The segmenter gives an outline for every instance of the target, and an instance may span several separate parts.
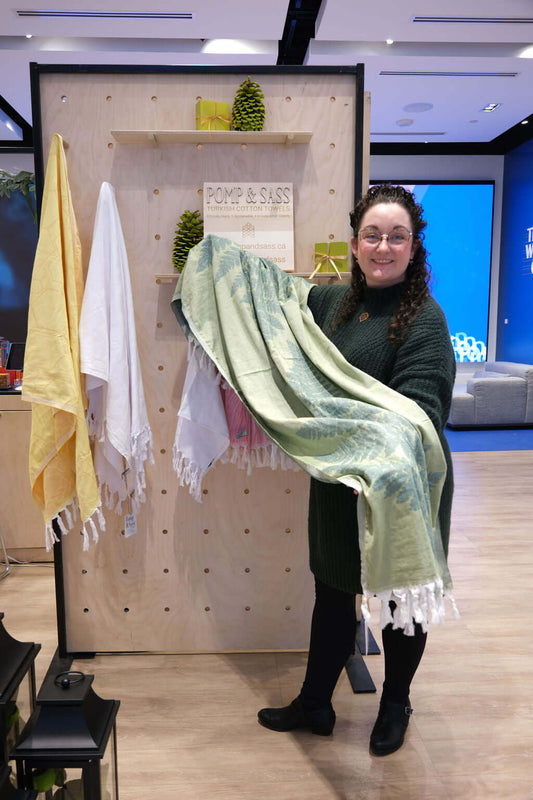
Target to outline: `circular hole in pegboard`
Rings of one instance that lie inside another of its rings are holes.
[[[285,101],[288,102],[292,102],[292,97],[290,96],[286,96]]]
[[[209,573],[210,571],[210,569],[208,568],[204,568],[204,573]]]
[[[244,489],[244,494],[249,494],[250,492],[251,491],[247,488]]]
[[[291,533],[291,529],[290,528],[286,528],[285,531],[285,533]]]
[[[286,494],[290,494],[292,490],[290,488],[286,488],[285,491]]]
[[[205,490],[202,490],[202,494],[206,495],[208,494],[208,490],[207,489],[203,489]]]
[[[164,529],[163,528],[162,533],[166,535],[167,533],[168,535],[168,529]]]
[[[113,142],[109,142],[107,146],[108,148],[109,149],[113,149],[114,145]]]
[[[153,191],[154,196],[155,195],[159,195],[160,194],[160,190],[157,188],[156,187]]]
[[[199,142],[196,146],[196,147],[198,150],[202,150],[203,149],[203,145],[200,143]]]
[[[207,612],[209,612],[211,610],[209,606],[206,606],[204,610]]]
[[[336,146],[335,143],[331,142],[329,145],[329,148],[333,150]]]
[[[158,100],[158,97],[154,95],[154,96],[151,97],[151,99],[154,103],[155,102]]]
[[[248,567],[244,569],[245,573],[250,573],[250,571],[251,571],[249,567]]]
[[[164,610],[165,612],[169,612],[170,610],[170,608],[169,607],[165,607]]]
[[[203,529],[203,533],[206,534],[210,533],[209,532],[209,529]]]
[[[169,573],[169,569],[168,568],[164,568],[163,571],[164,574],[168,574]]]
[[[122,570],[123,574],[128,574],[128,569],[126,568]]]
[[[161,235],[156,233],[154,237],[156,241],[159,241],[161,239]]]
[[[329,191],[330,196],[331,195],[335,195],[336,192],[335,189],[331,188]]]
[[[285,610],[287,611],[291,610],[291,606],[290,605],[286,605],[288,606],[285,606]]]
[[[333,240],[335,238],[334,235],[335,234],[329,234],[328,237],[329,240]]]
[[[125,613],[129,613],[130,609],[129,607],[125,607],[124,610]]]
[[[161,492],[161,494],[167,494],[167,490],[166,489],[162,489]]]
[[[159,322],[157,324],[157,328],[159,328],[159,329],[163,327],[163,323]]]
[[[241,150],[246,150],[248,146],[246,145],[248,144],[244,143],[242,144],[241,145]]]
[[[165,448],[161,448],[160,450],[160,454],[166,454],[166,450]]]
[[[335,96],[331,96],[330,98],[330,102],[336,102],[336,98]]]
[[[245,534],[249,534],[250,533],[250,529],[249,528],[245,528],[244,531]]]
[[[66,95],[62,95],[60,98],[61,102],[66,103],[68,101],[68,97]]]
[[[160,407],[159,410],[160,413],[164,413],[165,412],[165,408],[164,407]]]
[[[197,194],[200,196],[204,195],[203,194],[203,189],[201,188],[197,190]]]
[[[202,96],[196,96],[196,101],[202,100],[203,99]]]
[[[83,611],[83,613],[87,613],[89,612],[89,608],[84,608]]]
[[[245,611],[250,611],[251,609],[251,607],[249,606],[245,606]]]
[[[289,573],[290,571],[291,573],[291,569],[290,567],[286,567],[285,570],[285,572]]]
[[[107,95],[109,96],[106,96],[106,101],[109,102],[112,100],[112,96],[111,95]]]
[[[87,574],[87,570],[86,569],[82,569],[81,572],[83,574]]]

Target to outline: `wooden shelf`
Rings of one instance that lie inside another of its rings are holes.
[[[230,131],[180,130],[111,130],[111,136],[120,144],[159,146],[171,144],[235,144],[239,145],[248,144],[281,144],[286,146],[308,143],[312,137],[312,133],[307,131],[258,131],[252,132]]]
[[[169,284],[177,281],[180,273],[175,272],[173,273],[159,273],[154,276],[157,284]],[[315,275],[313,280],[320,278],[326,280],[332,278],[338,279],[336,272],[322,272]],[[288,274],[298,277],[307,278],[312,274],[312,270],[307,272],[288,272]],[[341,274],[342,283],[351,281],[351,273],[347,272]]]

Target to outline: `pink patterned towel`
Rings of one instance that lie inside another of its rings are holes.
[[[246,469],[250,475],[254,466],[269,466],[274,469],[279,465],[284,469],[299,469],[296,464],[277,447],[259,426],[244,404],[227,382],[223,381],[220,387],[228,429],[230,441],[230,446],[221,459],[222,463],[230,462],[242,469]]]

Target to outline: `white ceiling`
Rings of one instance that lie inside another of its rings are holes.
[[[372,95],[371,142],[378,143],[437,142],[489,142],[533,113],[530,90],[533,83],[533,57],[523,57],[529,47],[533,56],[533,0],[327,0],[323,0],[314,38],[310,43],[306,64],[315,66],[365,64],[365,87]],[[288,7],[287,0],[168,0],[0,0],[0,95],[31,124],[29,61],[45,64],[243,65],[275,65]],[[148,12],[191,12],[193,19],[78,19],[19,17],[17,10],[54,10]],[[498,18],[499,22],[414,22],[414,16]],[[488,103],[502,104],[492,114],[480,111]],[[14,138],[11,133],[0,123],[0,139]],[[415,73],[407,76],[384,75],[383,71]],[[431,109],[423,111],[415,104],[431,104]]]

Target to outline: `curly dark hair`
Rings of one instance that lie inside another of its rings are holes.
[[[388,184],[374,186],[360,199],[350,215],[350,221],[355,237],[358,234],[362,218],[368,209],[379,203],[397,203],[408,212],[412,224],[414,251],[412,259],[407,267],[404,290],[396,313],[391,319],[388,332],[388,342],[397,346],[401,344],[413,319],[429,294],[430,273],[427,263],[427,252],[423,244],[424,235],[423,231],[427,224],[423,217],[423,209],[416,201],[412,193],[400,186]],[[365,278],[355,256],[353,256],[352,269],[351,291],[346,294],[333,323],[333,329],[351,319],[362,299],[365,283]]]

